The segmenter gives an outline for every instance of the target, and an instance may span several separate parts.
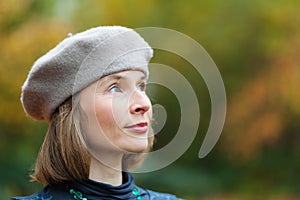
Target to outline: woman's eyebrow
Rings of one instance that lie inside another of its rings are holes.
[[[103,86],[112,81],[117,81],[122,79],[126,79],[126,76],[122,76],[122,75],[117,74],[115,75],[111,75],[107,77],[104,78],[103,81],[102,80],[99,84],[99,86]],[[137,81],[142,81],[146,80],[146,76],[144,75],[143,75],[137,79],[139,80]]]
[[[147,79],[145,75],[144,75],[139,79],[142,80],[146,80]]]
[[[119,80],[125,77],[118,75],[111,75],[109,76],[103,79],[105,80],[101,81],[99,85],[101,86],[105,85],[110,82],[115,80]]]

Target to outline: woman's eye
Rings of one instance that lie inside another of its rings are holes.
[[[121,91],[118,85],[117,84],[113,84],[113,85],[109,87],[108,91],[113,93],[116,92],[121,92]]]
[[[137,88],[139,89],[137,90],[144,91],[146,90],[146,83],[140,83],[141,84],[138,84]]]

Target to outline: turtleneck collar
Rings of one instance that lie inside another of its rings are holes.
[[[135,185],[134,180],[131,174],[123,171],[122,175],[123,179],[123,183],[121,185],[117,186],[112,186],[112,185],[94,181],[89,179],[85,181],[79,182],[73,181],[75,182],[69,182],[64,184],[67,191],[69,193],[71,189],[82,194],[82,198],[83,196],[89,200],[100,200],[98,199],[105,200],[110,200],[114,199],[125,200],[134,200],[139,199],[136,197],[140,196],[144,198],[143,199],[148,196],[146,191],[140,188]],[[138,195],[135,194],[137,191]],[[68,195],[72,196],[71,194]]]

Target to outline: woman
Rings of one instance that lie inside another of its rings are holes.
[[[152,110],[151,103],[145,92],[148,73],[148,64],[153,51],[149,45],[134,30],[118,26],[104,26],[91,29],[75,35],[71,35],[35,62],[22,88],[21,102],[26,113],[35,120],[45,121],[49,122],[49,128],[37,158],[34,172],[31,176],[32,180],[37,181],[45,185],[41,191],[26,197],[17,197],[12,199],[83,199],[134,199],[138,200],[155,199],[179,199],[172,195],[155,192],[136,186],[132,177],[128,170],[138,166],[152,146],[153,138],[151,126]]]

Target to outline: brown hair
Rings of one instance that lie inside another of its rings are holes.
[[[60,182],[77,180],[80,181],[88,179],[91,156],[84,139],[83,131],[80,124],[80,117],[82,114],[79,99],[79,94],[76,94],[60,105],[53,115],[49,124],[49,127],[38,155],[36,161],[34,173],[30,176],[32,181],[37,181],[45,185],[52,185]],[[145,154],[128,154],[123,157],[123,169],[126,170],[136,167],[143,161]],[[152,135],[148,138],[149,146],[145,153],[151,149],[153,143],[152,128],[151,130]]]

